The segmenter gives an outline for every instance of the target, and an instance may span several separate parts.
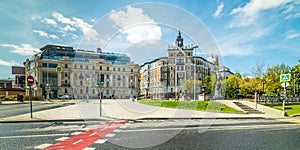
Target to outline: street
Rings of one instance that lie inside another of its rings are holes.
[[[101,135],[97,132],[99,140],[88,146],[91,149],[132,149],[136,148],[141,149],[218,149],[289,149],[299,149],[300,143],[299,132],[300,134],[300,128],[299,124],[281,122],[276,120],[256,119],[221,119],[213,120],[205,119],[193,120],[170,119],[166,120],[137,120],[121,126],[117,129],[113,129],[110,133],[105,136]],[[4,123],[0,124],[0,147],[5,150],[20,149],[41,149],[77,135],[90,129],[98,126],[105,125],[108,121],[95,121],[91,122],[56,122],[22,123]],[[88,139],[80,139],[82,140],[89,140]]]
[[[27,103],[14,104],[6,105],[0,105],[0,118],[2,118],[19,115],[22,114],[30,113],[30,106],[29,102]],[[44,103],[34,102],[33,105],[33,112],[35,112],[43,110],[52,109],[64,106],[66,106],[66,104],[62,104]]]

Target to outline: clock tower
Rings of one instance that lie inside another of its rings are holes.
[[[181,37],[181,33],[179,30],[177,38],[175,43],[177,47],[183,47],[183,38]]]

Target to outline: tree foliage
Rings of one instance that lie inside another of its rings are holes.
[[[298,90],[300,93],[300,65],[296,65],[295,67],[291,68],[284,64],[276,65],[272,66],[268,66],[264,72],[263,72],[265,64],[257,64],[257,68],[252,70],[252,75],[254,76],[245,76],[243,77],[238,73],[233,74],[228,76],[226,80],[226,97],[229,98],[237,98],[239,94],[245,97],[253,97],[255,93],[256,92],[257,92],[262,95],[269,96],[279,96],[281,95],[282,87],[280,81],[280,74],[289,73],[293,72],[292,77],[292,82],[291,80],[290,85],[287,89],[287,94],[292,96],[293,92],[293,86],[295,83],[295,92],[297,97],[298,95]],[[206,81],[209,83],[212,81],[208,80]]]

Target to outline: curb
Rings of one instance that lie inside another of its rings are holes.
[[[242,119],[240,120],[245,119],[257,119],[272,120],[279,119],[277,118],[272,118],[256,117],[215,117],[217,118],[211,117],[206,117],[208,118],[200,117],[194,117],[190,118],[186,117],[188,118],[182,117],[178,118],[174,118],[158,117],[151,117],[146,118],[138,118],[133,120],[166,120],[170,119],[174,120],[174,119],[178,120],[176,119],[181,120],[189,119],[198,120],[203,119],[207,120],[218,119]]]
[[[14,120],[0,121],[0,123],[35,123],[40,122],[38,123],[45,122],[76,122],[83,121],[81,122],[88,121],[106,121],[110,120],[109,118],[105,119],[106,118],[100,118],[98,119],[53,119],[45,120],[41,119],[33,120]],[[122,119],[117,119],[120,120]]]

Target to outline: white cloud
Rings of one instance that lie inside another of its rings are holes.
[[[79,28],[82,32],[85,37],[84,38],[90,41],[93,40],[98,40],[100,36],[95,29],[92,28],[94,27],[81,19],[76,17],[72,17],[71,19],[63,16],[62,14],[57,12],[53,12],[52,16],[58,21],[62,23],[67,25],[66,27],[62,28],[61,29],[61,30],[66,32],[67,31],[76,31],[76,28]]]
[[[0,65],[3,66],[15,66],[19,64],[14,61],[5,61],[1,59],[0,60]]]
[[[219,6],[218,4],[217,10],[215,12],[213,16],[216,17],[220,16],[222,12],[224,7],[224,3],[222,2]]]
[[[43,21],[44,22],[51,25],[56,26],[57,26],[57,22],[52,19],[46,18],[44,18]]]
[[[135,8],[131,6],[128,6],[126,11],[121,11],[123,10],[117,11],[111,11],[111,14],[109,15],[109,19],[114,21],[116,25],[120,32],[127,35],[126,40],[130,42],[131,43],[139,43],[143,41],[149,41],[160,40],[161,36],[162,36],[161,29],[154,20],[145,14],[144,15],[143,9],[139,8]]]
[[[290,12],[294,9],[294,5],[293,4],[289,4],[291,5],[288,5],[286,9],[282,12],[282,14],[286,14]]]
[[[70,26],[71,25],[66,25],[65,27],[61,28],[62,30],[66,32],[71,31],[76,31],[77,29]]]
[[[21,44],[20,46],[12,44],[1,44],[0,46],[5,47],[12,48],[13,50],[9,52],[14,53],[25,56],[28,56],[33,55],[40,51],[38,48],[35,48],[33,47],[29,44]]]
[[[65,17],[61,14],[57,12],[53,12],[52,15],[56,20],[62,23],[66,24],[75,25],[75,22],[71,20],[70,19]]]
[[[297,31],[291,30],[287,32],[286,33],[286,39],[291,39],[295,38],[300,37],[300,33],[295,32]]]
[[[38,30],[33,30],[34,33],[37,33],[41,36],[47,38],[55,39],[59,39],[59,37],[53,34],[49,34],[44,31]]]
[[[293,14],[289,14],[286,18],[285,16],[285,20],[297,18],[300,18],[300,12]]]
[[[229,26],[234,27],[246,26],[254,24],[257,17],[259,13],[265,10],[269,10],[270,9],[279,7],[288,3],[292,1],[290,0],[251,0],[251,1],[247,3],[244,7],[238,7],[233,9],[230,14],[232,15],[236,15],[234,20],[232,24]]]

